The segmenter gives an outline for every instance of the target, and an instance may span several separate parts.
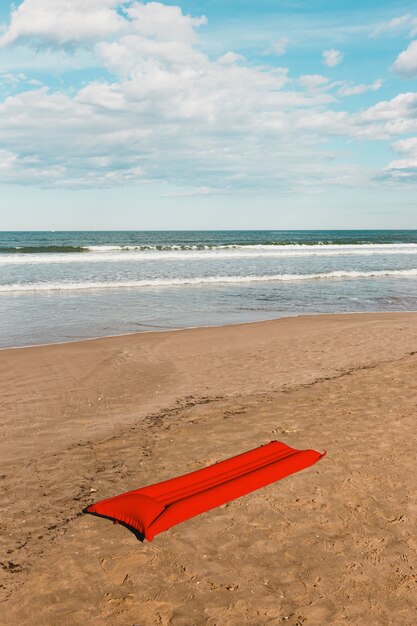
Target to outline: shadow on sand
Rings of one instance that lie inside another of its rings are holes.
[[[84,514],[93,515],[93,516],[112,521],[116,525],[120,525],[124,527],[128,530],[135,536],[137,540],[143,543],[145,538],[143,534],[136,529],[121,521],[116,521],[111,517],[100,514],[93,512],[89,512],[86,506],[82,511]]]

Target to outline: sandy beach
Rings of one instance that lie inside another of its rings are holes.
[[[101,624],[122,625],[240,625],[287,624],[293,626],[340,624],[410,625],[415,623],[417,592],[415,425],[417,410],[417,313],[306,316],[235,326],[130,335],[63,344],[0,351],[1,565],[0,624],[39,625]],[[175,527],[149,542],[141,543],[125,528],[81,512],[91,502],[190,471],[265,443],[276,438],[293,447],[327,450],[327,457],[309,469]]]

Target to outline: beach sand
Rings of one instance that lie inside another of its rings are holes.
[[[0,623],[24,626],[81,624],[142,625],[313,625],[364,624],[408,626],[415,623],[417,611],[417,479],[415,470],[417,406],[417,314],[360,314],[291,318],[253,324],[123,336],[66,344],[0,351],[1,594]],[[329,451],[320,463],[263,489],[186,522],[156,537],[152,543],[141,543],[125,528],[81,512],[91,502],[187,472],[265,443],[275,438],[295,447]]]

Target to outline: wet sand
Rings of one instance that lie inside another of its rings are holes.
[[[415,461],[417,406],[417,313],[300,317],[246,325],[122,336],[58,345],[0,351],[0,460],[1,514],[0,623],[25,625],[108,624],[239,625],[287,624],[292,625],[365,624],[406,626],[415,623],[417,600],[417,484]],[[82,513],[83,507],[96,500],[187,472],[273,440],[281,440],[293,447],[328,451],[327,457],[311,468],[184,523],[156,537],[152,543],[140,543],[128,529]]]

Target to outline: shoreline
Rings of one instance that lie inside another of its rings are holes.
[[[417,544],[414,540],[416,479],[414,470],[415,384],[417,370],[417,312],[308,315],[234,325],[137,333],[0,351],[1,412],[0,437],[2,512],[0,587],[5,622],[29,626],[35,618],[46,626],[78,624],[186,624],[192,614],[194,623],[264,624],[285,621],[289,624],[363,623],[364,613],[370,623],[412,623],[416,601],[414,565],[417,561]],[[321,464],[184,523],[158,536],[153,543],[139,543],[128,530],[81,512],[91,502],[200,468],[276,439],[298,449],[310,448],[329,451]]]
[[[417,314],[417,310],[405,310],[399,311],[352,311],[329,313],[307,313],[303,314],[297,313],[293,315],[287,314],[280,317],[275,317],[270,319],[256,320],[226,324],[219,324],[196,326],[191,326],[153,330],[136,331],[125,333],[96,336],[63,341],[35,344],[31,344],[20,346],[10,346],[0,347],[0,351],[17,350],[55,346],[100,340],[141,335],[152,333],[159,334],[201,329],[237,327],[255,324],[260,324],[272,322],[276,322],[286,319],[311,318],[341,316],[357,316],[400,315]]]

